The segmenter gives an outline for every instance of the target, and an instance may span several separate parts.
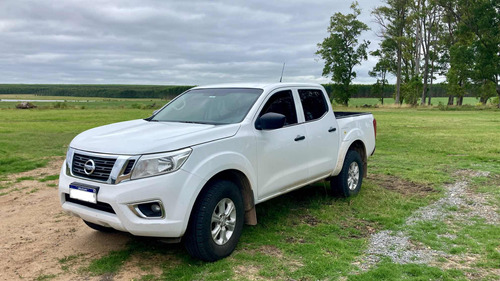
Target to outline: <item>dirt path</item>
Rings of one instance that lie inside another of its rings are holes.
[[[0,190],[3,195],[0,198],[0,257],[0,280],[32,280],[46,276],[52,276],[51,280],[93,280],[75,272],[82,266],[88,264],[90,260],[97,258],[113,250],[121,249],[129,239],[128,235],[119,233],[113,234],[102,234],[87,227],[80,219],[68,215],[62,212],[57,193],[57,180],[44,181],[44,177],[58,175],[62,159],[57,158],[46,167],[15,175],[9,176],[7,181],[0,182],[5,188]],[[63,266],[59,259],[74,257],[70,266]]]

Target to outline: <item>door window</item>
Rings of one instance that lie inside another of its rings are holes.
[[[297,123],[297,117],[296,110],[293,98],[292,91],[290,90],[281,91],[276,93],[267,101],[259,115],[259,117],[267,113],[272,112],[281,114],[285,116],[286,118],[285,122],[285,126]]]
[[[302,89],[298,90],[302,106],[304,112],[305,122],[315,120],[320,118],[328,111],[328,107],[322,91],[313,89],[309,90],[310,89]]]

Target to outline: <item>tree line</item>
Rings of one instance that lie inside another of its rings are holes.
[[[61,96],[119,98],[159,98],[169,100],[195,86],[183,85],[162,86],[160,85],[92,85],[44,84],[0,84],[0,94],[8,95],[9,94],[30,94],[44,96]],[[373,97],[375,92],[379,99],[387,98],[391,98],[394,92],[395,84],[386,84],[382,93],[375,85],[356,84],[351,86],[352,90],[351,98],[364,98]],[[341,85],[337,84],[324,84],[322,85],[330,96],[334,97],[336,93],[343,89]],[[432,92],[434,97],[442,97],[446,96],[446,87],[440,84],[434,84]]]
[[[123,98],[160,98],[169,100],[195,86],[179,85],[168,86],[154,85],[80,85],[58,84],[0,84],[0,94],[31,94],[43,96],[66,96],[89,97]]]
[[[375,32],[381,39],[378,49],[369,53],[378,59],[377,64],[368,74],[377,80],[372,91],[382,97],[387,85],[387,75],[393,75],[396,79],[394,94],[395,102],[400,104],[404,102],[413,105],[431,104],[436,76],[445,76],[444,87],[447,95],[449,105],[462,105],[463,97],[467,95],[477,96],[484,105],[492,97],[498,96],[500,109],[500,0],[386,0],[384,4],[371,11],[372,17],[380,29]],[[356,1],[351,5],[352,13],[348,14],[335,13],[331,18],[328,29],[329,35],[323,42],[318,44],[317,54],[325,61],[323,76],[331,76],[332,81],[343,86],[334,94],[336,101],[347,105],[352,93],[351,84],[357,73],[352,68],[367,58],[368,41],[359,42],[358,38],[362,32],[369,30],[368,26],[357,19],[361,12],[358,5]]]

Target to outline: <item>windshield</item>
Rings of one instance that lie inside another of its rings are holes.
[[[186,92],[172,101],[152,118],[151,121],[183,122],[188,123],[217,124],[229,124],[241,122],[259,96],[264,91],[261,89],[235,88],[215,88],[213,89],[196,89]]]

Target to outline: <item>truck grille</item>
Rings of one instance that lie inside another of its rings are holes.
[[[90,156],[75,153],[73,157],[72,169],[72,173],[76,176],[106,182],[108,179],[115,163],[117,159],[110,158],[106,158]],[[88,160],[92,160],[95,164],[95,170],[89,175],[86,174],[84,170],[84,165]]]
[[[127,175],[131,172],[133,167],[135,163],[135,160],[129,160],[125,169],[123,173],[123,175]]]

